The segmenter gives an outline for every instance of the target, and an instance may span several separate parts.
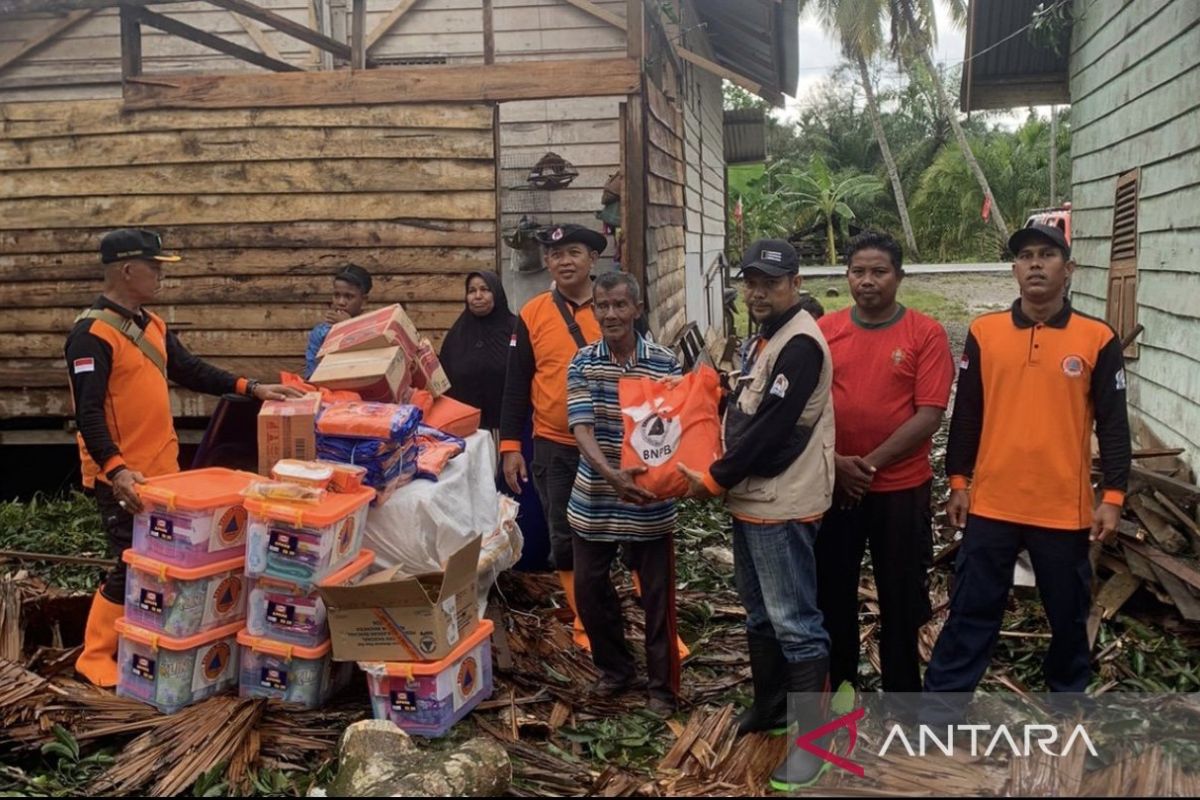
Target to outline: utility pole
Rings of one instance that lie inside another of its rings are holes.
[[[1049,162],[1050,178],[1050,207],[1057,207],[1057,121],[1056,106],[1052,105],[1050,109],[1050,158]]]

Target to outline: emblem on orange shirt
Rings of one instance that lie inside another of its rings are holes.
[[[1082,376],[1084,369],[1083,359],[1075,355],[1067,355],[1062,362],[1062,369],[1065,375],[1069,377],[1076,378]]]

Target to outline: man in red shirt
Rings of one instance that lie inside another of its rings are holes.
[[[815,547],[818,576],[818,601],[831,642],[830,685],[856,681],[859,660],[858,587],[863,553],[869,543],[881,615],[880,652],[883,689],[896,692],[921,691],[917,642],[918,629],[931,617],[927,577],[932,557],[930,439],[939,426],[948,402],[954,371],[947,333],[936,321],[897,302],[896,296],[903,277],[901,246],[889,234],[866,231],[850,242],[847,275],[854,306],[822,317],[818,323],[831,351],[836,434],[834,504],[823,520]]]

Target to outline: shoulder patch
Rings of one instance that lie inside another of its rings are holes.
[[[74,359],[72,363],[73,374],[78,374],[91,372],[95,372],[95,362],[93,357],[85,357]]]
[[[1116,372],[1114,381],[1116,391],[1125,391],[1127,387],[1127,382],[1125,370],[1122,368]]]
[[[790,385],[786,375],[780,374],[776,378],[772,384],[769,394],[780,398],[784,398]]]

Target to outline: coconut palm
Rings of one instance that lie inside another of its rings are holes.
[[[997,229],[1002,239],[1007,240],[1009,232],[1000,208],[996,202],[986,177],[972,151],[954,108],[949,101],[941,76],[930,56],[930,50],[935,42],[937,33],[934,0],[886,0],[891,24],[891,39],[894,51],[907,60],[914,60],[923,66],[935,88],[935,94],[945,116],[950,123],[960,150],[990,209],[990,220]],[[964,0],[941,0],[947,7],[955,24],[962,24],[966,17],[966,6]],[[841,0],[854,3],[860,0]]]
[[[791,210],[797,230],[814,218],[824,223],[827,237],[827,254],[830,264],[836,264],[838,260],[835,237],[835,221],[844,229],[849,220],[857,217],[851,205],[874,199],[883,191],[883,185],[874,175],[862,174],[838,175],[832,172],[822,157],[814,155],[805,169],[798,169],[792,162],[778,162],[768,170],[783,188],[782,194],[786,207]]]
[[[839,40],[843,53],[855,66],[863,89],[874,135],[879,147],[892,188],[902,228],[911,257],[916,257],[918,253],[915,237],[899,172],[885,132],[868,64],[883,47],[883,22],[889,11],[889,0],[802,0],[801,10],[808,5],[815,6],[818,17],[826,31]]]

